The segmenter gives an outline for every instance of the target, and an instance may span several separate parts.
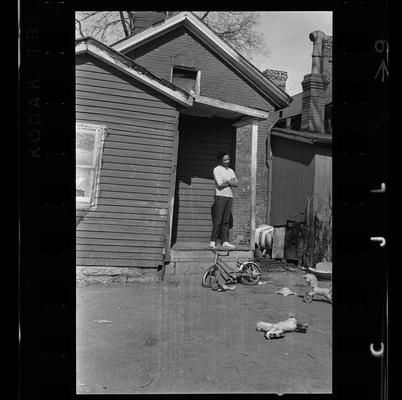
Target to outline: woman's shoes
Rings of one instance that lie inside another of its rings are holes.
[[[228,242],[224,242],[222,245],[222,248],[230,250],[234,250],[236,247]]]
[[[222,284],[218,290],[219,291],[234,290],[236,286],[235,285],[231,286],[224,284]]]

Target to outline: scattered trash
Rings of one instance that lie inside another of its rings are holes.
[[[94,320],[95,322],[102,323],[112,323],[112,321],[106,320]]]
[[[152,384],[153,378],[152,376],[149,381],[142,385],[140,385],[140,387],[144,387],[150,384],[151,382]]]
[[[316,359],[316,357],[309,353],[307,353],[308,356],[314,359]]]
[[[308,273],[310,273],[314,275],[320,280],[331,280],[332,278],[332,262],[318,262],[315,267],[308,267],[304,270]]]
[[[270,283],[266,281],[260,281],[259,280],[258,285],[264,285]]]
[[[322,288],[318,287],[318,281],[315,275],[311,274],[305,274],[304,277],[306,284],[312,288],[312,291],[309,292],[305,294],[303,299],[304,301],[309,303],[313,301],[314,296],[319,295],[325,297],[332,305],[332,286],[328,288]]]
[[[270,339],[283,338],[287,332],[299,332],[306,333],[307,329],[307,324],[297,322],[297,320],[293,317],[291,317],[286,320],[275,323],[264,322],[262,321],[257,323],[256,330],[260,331],[264,331],[266,339]]]
[[[284,296],[292,295],[296,295],[298,294],[294,292],[289,289],[290,288],[285,287],[275,293],[280,294]]]

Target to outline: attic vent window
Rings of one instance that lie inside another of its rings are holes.
[[[199,94],[200,90],[200,71],[192,67],[178,66],[172,66],[172,82],[173,84],[189,93]]]

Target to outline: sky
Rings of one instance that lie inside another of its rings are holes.
[[[309,38],[310,33],[317,30],[321,30],[326,34],[332,36],[332,12],[318,12],[301,11],[297,12],[259,12],[260,16],[259,21],[259,30],[264,36],[267,46],[271,52],[269,56],[259,56],[252,59],[253,64],[261,70],[270,69],[285,71],[289,74],[286,84],[286,92],[291,95],[297,94],[302,91],[301,83],[305,75],[311,73],[311,57],[313,45]]]

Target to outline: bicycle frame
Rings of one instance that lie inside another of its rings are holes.
[[[219,253],[214,251],[215,255],[214,264],[214,266],[217,266],[220,270],[224,272],[224,274],[228,277],[225,279],[231,278],[235,278],[236,276],[236,271],[222,260],[221,257],[222,255]],[[236,261],[236,265],[239,266],[241,265],[237,257]],[[225,255],[228,256],[228,255],[229,254]]]

